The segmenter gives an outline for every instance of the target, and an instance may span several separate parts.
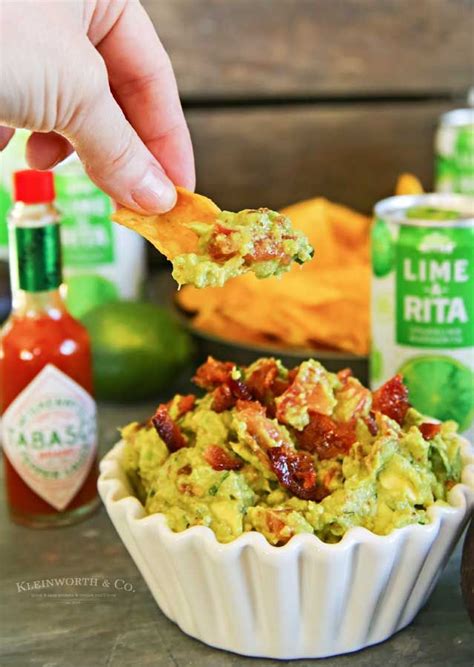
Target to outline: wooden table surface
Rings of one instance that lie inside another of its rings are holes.
[[[0,519],[1,606],[0,611],[0,665],[6,667],[227,667],[282,664],[274,661],[248,659],[216,650],[186,636],[161,613],[131,559],[119,539],[103,508],[87,521],[72,527],[53,530],[36,531],[11,524],[2,503]],[[326,659],[322,664],[329,667],[350,665],[356,667],[379,665],[386,667],[472,666],[474,654],[474,632],[462,604],[459,586],[459,547],[441,578],[428,604],[411,625],[387,642],[352,655]],[[149,415],[154,406],[142,404],[136,406],[100,406],[100,423],[102,453],[116,441],[116,426]],[[33,581],[64,578],[51,587],[35,589]],[[295,666],[309,665],[311,661],[294,661]]]

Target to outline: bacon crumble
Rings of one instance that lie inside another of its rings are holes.
[[[307,452],[293,450],[284,446],[272,447],[267,451],[271,466],[281,485],[288,489],[292,493],[300,499],[318,501],[322,500],[325,496],[329,494],[328,490],[318,483],[317,476],[312,458]]]
[[[425,422],[418,426],[419,429],[424,439],[428,441],[433,439],[441,430],[441,424]]]
[[[231,455],[221,447],[217,445],[209,445],[205,450],[203,456],[207,463],[216,471],[229,470],[238,470],[243,466],[243,462]]]
[[[381,412],[401,425],[410,406],[408,399],[408,389],[404,383],[401,375],[399,373],[389,380],[373,393],[373,397],[372,410]]]
[[[300,448],[311,453],[316,453],[321,460],[328,459],[347,454],[356,440],[355,422],[336,422],[332,418],[322,414],[316,413],[310,413],[310,423],[300,432],[294,432]]]
[[[187,446],[187,441],[180,428],[171,417],[168,411],[166,404],[160,404],[157,409],[154,416],[152,418],[152,422],[158,434],[165,444],[171,453]]]

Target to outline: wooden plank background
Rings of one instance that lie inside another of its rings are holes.
[[[463,93],[472,81],[472,2],[468,0],[144,0],[144,4],[171,56],[184,99],[231,98],[301,95],[350,95],[392,93],[438,94],[447,92]]]
[[[406,169],[421,176],[426,189],[432,184],[433,133],[440,113],[451,107],[447,103],[429,102],[424,103],[382,104],[376,106],[367,104],[291,106],[242,109],[192,110],[187,113],[197,158],[198,189],[212,197],[223,207],[233,210],[264,205],[275,208],[316,195],[323,195],[333,200],[350,205],[361,211],[370,211],[377,200],[392,194],[397,175]]]
[[[368,212],[376,201],[392,193],[397,174],[406,169],[420,175],[426,188],[432,187],[433,135],[440,113],[463,104],[468,87],[474,82],[473,57],[474,10],[472,0],[143,0],[144,4],[172,58],[195,147],[199,191],[214,197],[221,206],[231,209],[263,205],[275,207],[320,194]]]

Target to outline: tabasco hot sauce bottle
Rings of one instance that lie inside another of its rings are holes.
[[[35,527],[71,524],[89,514],[97,506],[96,479],[96,406],[92,396],[92,375],[90,346],[87,331],[67,311],[60,291],[61,279],[61,258],[59,216],[54,204],[53,173],[27,170],[14,173],[14,204],[9,217],[9,247],[13,310],[2,331],[0,342],[0,407],[2,414],[2,435],[8,504],[12,520]]]

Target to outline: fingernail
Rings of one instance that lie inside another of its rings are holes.
[[[134,202],[143,210],[149,213],[161,213],[169,211],[175,205],[177,196],[176,191],[172,183],[163,172],[159,170],[156,166],[152,165],[147,171],[139,186],[132,190],[131,195]]]

